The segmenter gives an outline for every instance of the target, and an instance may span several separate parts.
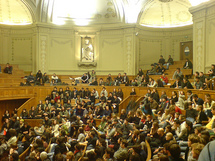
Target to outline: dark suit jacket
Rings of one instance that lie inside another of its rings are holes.
[[[186,83],[182,83],[182,88],[187,87],[187,89],[194,89],[190,82],[188,80]]]

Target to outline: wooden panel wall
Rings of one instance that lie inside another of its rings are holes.
[[[12,111],[16,108],[19,108],[23,103],[27,101],[27,99],[16,99],[14,100],[0,100],[0,110],[1,108],[0,113],[0,117],[1,115],[0,119],[2,120],[2,116],[5,112],[5,110],[9,110],[9,111],[11,115]],[[0,126],[2,122],[3,121],[0,121]]]

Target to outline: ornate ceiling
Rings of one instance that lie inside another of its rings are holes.
[[[24,25],[33,23],[32,22],[32,16],[30,12],[23,2],[20,0],[0,0],[0,23],[3,24],[20,25]]]
[[[123,24],[130,23],[136,23],[144,26],[157,27],[175,27],[188,25],[192,24],[192,16],[189,11],[190,7],[201,3],[208,0],[0,0],[0,24],[21,25],[30,24],[34,22],[41,23],[52,23],[60,25],[73,25],[82,26],[98,24],[110,24],[119,23]]]
[[[53,12],[53,16],[52,16],[54,23],[58,19],[63,19],[68,22],[70,20],[77,22],[84,21],[88,21],[92,23],[104,23],[115,22],[120,21],[120,17],[118,13],[118,8],[114,1],[115,0],[69,0],[71,1],[65,0],[55,0]]]
[[[191,7],[189,0],[150,0],[145,6],[142,11],[142,14],[140,18],[140,24],[142,25],[156,27],[169,27],[182,26],[192,24],[192,16],[189,11],[188,9]]]

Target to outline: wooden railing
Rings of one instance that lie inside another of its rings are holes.
[[[137,109],[140,103],[145,97],[143,96],[139,96],[139,97],[136,101],[136,105],[135,109]]]
[[[23,109],[26,109],[28,112],[31,108],[31,107],[36,105],[35,98],[33,97],[31,98],[24,103],[23,105],[18,108],[17,116],[18,115],[19,117]]]
[[[214,90],[215,89],[214,84],[215,86],[215,78],[213,78],[209,80],[208,85],[210,87],[207,87],[207,90]]]
[[[20,161],[25,161],[25,159],[28,155],[29,154],[30,146],[21,154],[20,155],[19,157]],[[34,138],[31,144],[33,145],[34,141]]]
[[[151,148],[147,140],[144,142],[146,143],[147,151],[147,157],[146,161],[149,161],[151,158],[151,154],[152,156],[151,152]]]
[[[120,113],[122,109],[126,109],[126,108],[130,101],[134,101],[134,102],[141,96],[133,95],[131,97],[131,95],[127,97],[119,104],[119,113]]]
[[[45,150],[45,152],[49,153],[50,148],[51,144],[51,140],[50,139],[48,146]]]

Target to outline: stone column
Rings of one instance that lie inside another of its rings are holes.
[[[128,76],[129,75],[135,75],[137,63],[136,44],[135,28],[128,28],[130,29],[125,29],[124,32],[124,45],[125,43],[124,50],[124,59],[125,57],[124,62],[125,62],[124,65],[124,69]]]
[[[211,64],[214,63],[215,55],[215,47],[214,43],[215,39],[215,0],[211,0],[207,2],[191,8],[190,7],[190,11],[193,16],[193,71],[203,72],[207,73],[210,68]]]

